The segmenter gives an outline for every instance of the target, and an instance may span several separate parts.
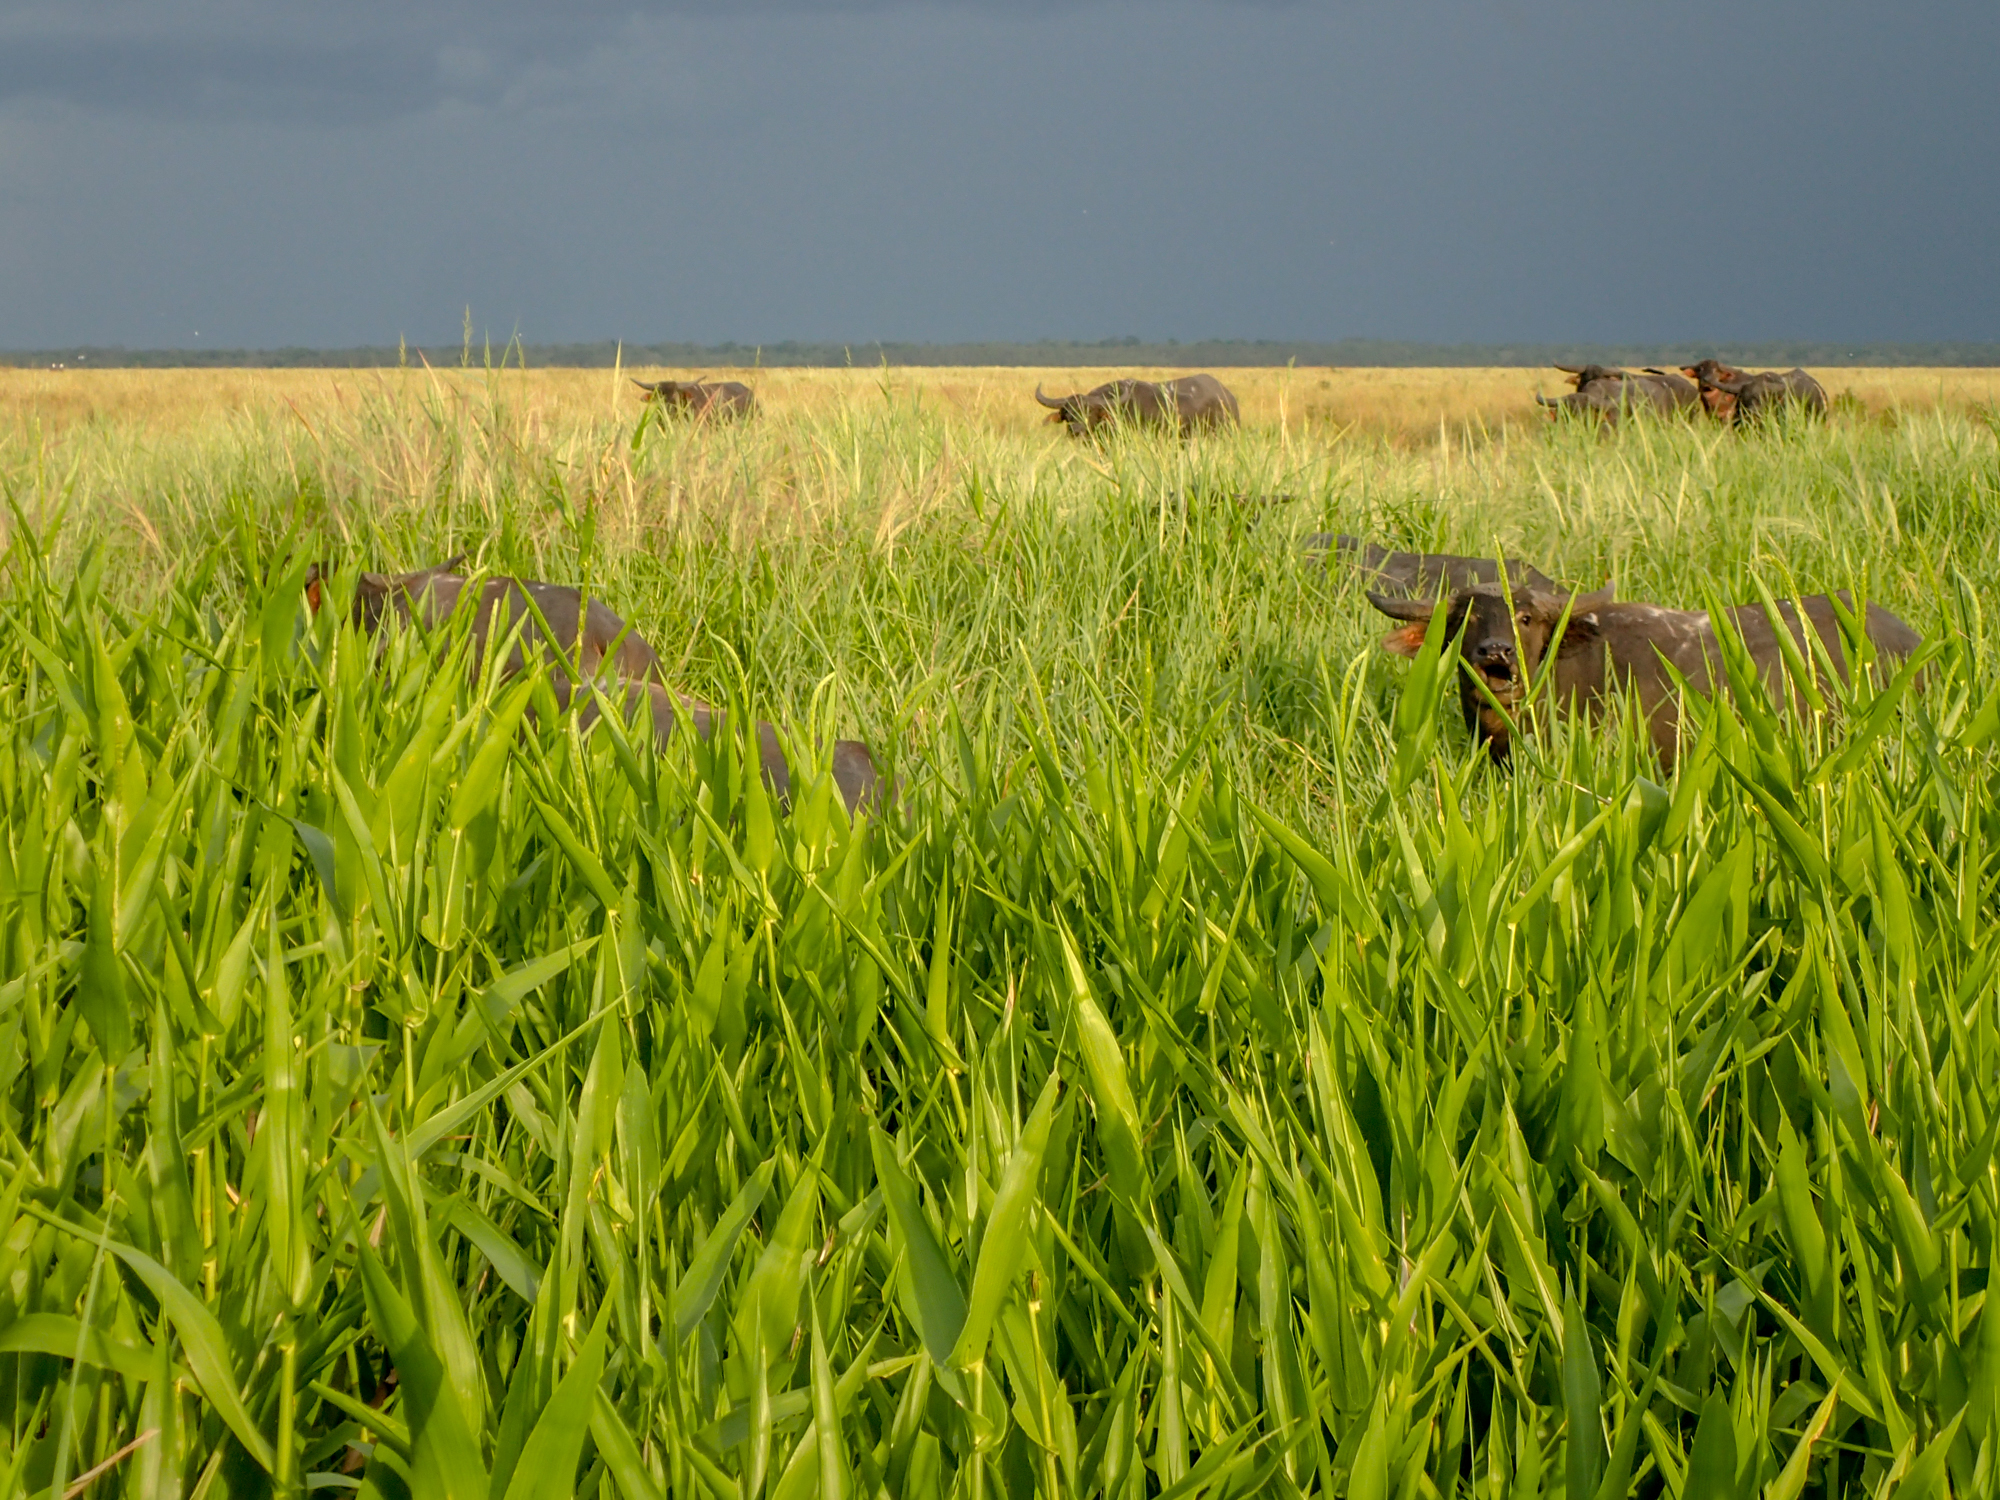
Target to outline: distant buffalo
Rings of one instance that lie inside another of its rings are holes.
[[[1811,415],[1825,415],[1830,405],[1824,387],[1811,375],[1798,368],[1783,372],[1770,371],[1746,374],[1740,371],[1729,371],[1725,368],[1702,379],[1702,385],[1730,398],[1732,402],[1731,420],[1736,426],[1755,421],[1766,414],[1782,408],[1791,407]]]
[[[1555,368],[1571,376],[1572,394],[1553,399],[1536,394],[1537,403],[1560,413],[1597,418],[1615,424],[1631,411],[1650,410],[1661,415],[1675,415],[1699,410],[1701,393],[1694,382],[1681,376],[1652,370],[1636,372],[1593,364],[1570,366],[1557,364]]]
[[[715,420],[746,418],[756,413],[757,401],[754,392],[745,384],[735,381],[708,382],[663,380],[651,383],[636,380],[632,382],[647,393],[644,399],[676,414]]]
[[[1709,356],[1693,365],[1681,367],[1681,373],[1697,383],[1704,409],[1712,416],[1725,423],[1733,423],[1738,397],[1722,387],[1721,382],[1739,382],[1747,378],[1746,373]]]
[[[1345,534],[1324,532],[1307,535],[1302,545],[1310,552],[1323,555],[1329,567],[1337,557],[1370,584],[1407,594],[1434,597],[1476,584],[1500,582],[1503,572],[1516,592],[1532,587],[1553,591],[1559,586],[1530,564],[1518,559],[1497,560],[1456,555],[1391,551]]]
[[[651,645],[603,602],[571,587],[509,577],[493,577],[480,582],[471,610],[468,645],[475,674],[485,663],[490,638],[496,630],[502,639],[521,627],[498,669],[503,677],[520,674],[532,659],[548,668],[548,681],[559,707],[567,711],[579,695],[576,675],[621,705],[627,720],[641,714],[663,743],[685,715],[701,739],[710,738],[721,716],[712,706],[674,689],[666,680],[664,667]],[[374,633],[391,619],[434,631],[456,616],[470,582],[460,571],[462,555],[428,569],[397,575],[363,572],[355,589],[352,618],[363,630]],[[875,804],[880,793],[879,778],[868,747],[858,741],[836,741],[832,758],[834,776],[849,811]],[[791,773],[773,725],[760,721],[756,726],[763,777],[782,804],[790,803]],[[305,595],[312,610],[320,609],[326,580],[317,566],[308,573]],[[582,703],[578,718],[586,727],[599,716],[595,698]]]
[[[1679,721],[1669,664],[1697,691],[1711,693],[1720,679],[1720,646],[1710,614],[1639,603],[1612,603],[1609,590],[1580,595],[1531,587],[1508,598],[1497,584],[1483,583],[1459,589],[1444,600],[1401,599],[1370,593],[1375,608],[1408,624],[1384,638],[1383,647],[1396,655],[1416,656],[1434,612],[1443,608],[1450,633],[1461,637],[1461,706],[1468,726],[1496,763],[1507,760],[1510,746],[1508,721],[1487,699],[1488,692],[1508,714],[1517,714],[1528,684],[1538,674],[1566,608],[1570,616],[1555,649],[1557,658],[1550,694],[1559,708],[1594,707],[1614,686],[1634,689],[1662,763],[1671,768],[1679,747]],[[1826,594],[1778,603],[1779,616],[1814,672],[1820,670],[1800,617],[1800,607],[1844,680],[1847,672],[1837,614]],[[1762,604],[1735,606],[1726,612],[1766,680],[1778,678],[1785,656]],[[1864,622],[1870,642],[1886,656],[1906,657],[1922,644],[1919,634],[1888,610],[1870,604]],[[1850,595],[1836,596],[1851,610]]]
[[[1240,418],[1236,397],[1213,376],[1203,373],[1163,382],[1122,379],[1109,382],[1089,391],[1058,398],[1046,396],[1038,383],[1035,395],[1039,404],[1051,409],[1050,423],[1063,422],[1073,436],[1083,436],[1111,424],[1166,427],[1183,434],[1200,429],[1238,425]]]

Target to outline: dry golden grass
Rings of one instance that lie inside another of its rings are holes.
[[[290,417],[310,431],[324,414],[356,410],[363,401],[441,394],[484,397],[491,376],[486,371],[239,369],[61,371],[0,369],[0,431],[53,433],[91,422],[126,428],[136,436],[188,436],[247,417]],[[631,418],[639,407],[628,376],[689,378],[703,374],[748,377],[770,415],[825,414],[840,406],[874,402],[934,409],[947,418],[1003,431],[1028,432],[1046,420],[1032,398],[1038,382],[1054,393],[1081,389],[1124,374],[1157,378],[1185,372],[1169,370],[896,367],[887,369],[734,371],[561,369],[509,371],[498,379],[528,428]],[[1494,428],[1535,419],[1534,392],[1562,389],[1559,373],[1515,368],[1307,368],[1228,369],[1218,373],[1239,398],[1246,424],[1292,430],[1337,430],[1407,442],[1434,439],[1440,427]],[[1873,415],[1936,408],[1955,410],[2000,407],[2000,369],[1845,368],[1816,371],[1835,399],[1847,394]]]

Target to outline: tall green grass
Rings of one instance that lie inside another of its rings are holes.
[[[0,706],[0,1461],[9,1493],[748,1496],[1986,1495],[2000,1485],[2000,1323],[1987,1317],[2000,1119],[1994,944],[2000,679],[1983,612],[1996,578],[1995,436],[1957,417],[1776,431],[1452,434],[1416,453],[1256,431],[1220,444],[1080,448],[986,435],[930,409],[873,409],[733,431],[536,430],[493,388],[151,453],[114,430],[11,440]],[[1471,753],[1442,663],[1387,663],[1360,595],[1297,556],[1296,536],[1328,524],[1408,543],[1523,552],[1549,572],[1668,602],[1856,585],[1936,642],[1920,669],[1872,668],[1801,724],[1752,692],[1692,708],[1696,740],[1668,779],[1630,724],[1544,726],[1507,776]],[[298,597],[305,562],[411,567],[469,546],[489,565],[591,584],[641,628],[696,691],[780,721],[805,767],[836,732],[870,738],[903,785],[894,811],[851,827],[824,774],[775,809],[742,746],[576,733],[529,684],[470,678],[448,641],[367,641]]]

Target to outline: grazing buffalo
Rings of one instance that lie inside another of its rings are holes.
[[[1572,394],[1558,398],[1536,397],[1538,403],[1559,413],[1595,417],[1615,424],[1631,411],[1650,410],[1665,416],[1697,410],[1701,402],[1697,384],[1679,375],[1650,370],[1638,373],[1592,364],[1581,366],[1554,366],[1571,377]]]
[[[1679,747],[1679,720],[1669,663],[1695,690],[1711,693],[1720,677],[1720,645],[1709,613],[1611,601],[1608,589],[1585,596],[1531,587],[1508,598],[1498,584],[1482,583],[1460,589],[1443,601],[1399,599],[1372,592],[1369,599],[1381,612],[1410,623],[1384,638],[1385,650],[1414,657],[1436,609],[1447,609],[1446,625],[1455,636],[1462,626],[1460,698],[1467,725],[1497,763],[1509,757],[1509,726],[1485,695],[1513,714],[1541,665],[1566,607],[1570,616],[1556,649],[1552,696],[1559,706],[1594,706],[1614,685],[1634,689],[1662,762],[1670,768]],[[1779,613],[1806,661],[1819,671],[1813,648],[1806,639],[1800,608],[1845,680],[1846,668],[1837,616],[1826,594],[1778,603]],[[1726,613],[1765,678],[1776,680],[1785,657],[1762,604],[1735,606]],[[1921,637],[1896,615],[1870,603],[1864,623],[1871,643],[1886,656],[1905,657],[1920,646]]]
[[[1746,373],[1709,356],[1693,365],[1681,367],[1681,373],[1698,384],[1703,408],[1713,417],[1725,424],[1734,422],[1738,398],[1716,382],[1734,382],[1746,379]]]
[[[757,406],[756,396],[747,385],[736,381],[709,382],[664,380],[650,383],[636,380],[632,382],[646,392],[644,399],[674,414],[717,420],[745,418],[755,414]]]
[[[1739,376],[1734,380],[1724,377],[1712,382],[1716,390],[1734,399],[1733,422],[1738,425],[1757,420],[1766,413],[1790,406],[1812,415],[1826,415],[1829,405],[1825,390],[1817,380],[1802,369],[1795,368],[1785,372],[1762,372]]]
[[[1307,535],[1303,544],[1308,551],[1322,555],[1329,566],[1337,555],[1372,585],[1431,598],[1480,583],[1498,583],[1504,574],[1516,592],[1532,587],[1555,592],[1558,585],[1534,567],[1518,559],[1499,560],[1455,555],[1391,551],[1344,534],[1324,532]]]
[[[700,738],[710,738],[721,716],[714,707],[670,687],[655,649],[603,602],[572,587],[496,576],[479,583],[470,608],[469,648],[475,673],[486,660],[489,640],[496,630],[503,641],[520,628],[498,670],[506,677],[525,671],[530,657],[548,667],[548,680],[559,707],[567,711],[578,695],[574,674],[623,707],[627,720],[642,715],[663,743],[685,715]],[[397,575],[363,573],[356,586],[352,619],[367,632],[377,632],[388,619],[433,631],[452,619],[464,604],[471,581],[458,571],[462,556],[428,569]],[[848,809],[877,805],[880,779],[868,748],[858,741],[836,741],[832,758],[834,775]],[[790,802],[791,774],[774,726],[760,720],[756,729],[764,780],[784,804]],[[312,610],[321,608],[325,574],[317,565],[307,573],[306,594]],[[580,706],[579,721],[587,728],[598,717],[598,700],[594,694]]]
[[[1183,434],[1200,429],[1238,425],[1240,418],[1236,397],[1213,376],[1203,373],[1163,382],[1122,379],[1109,382],[1088,391],[1054,399],[1044,394],[1038,383],[1035,395],[1039,404],[1051,409],[1050,423],[1063,422],[1073,436],[1083,436],[1109,425],[1162,426]]]

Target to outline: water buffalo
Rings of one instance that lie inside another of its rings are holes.
[[[1052,411],[1048,421],[1064,423],[1073,436],[1083,436],[1109,425],[1163,426],[1184,434],[1200,429],[1237,425],[1240,420],[1236,397],[1213,376],[1203,373],[1163,382],[1119,379],[1086,391],[1055,399],[1045,395],[1038,383],[1035,400]]]
[[[1479,583],[1499,583],[1503,572],[1517,592],[1531,586],[1553,592],[1558,584],[1532,566],[1519,559],[1498,560],[1455,555],[1391,551],[1345,534],[1322,532],[1308,535],[1302,544],[1308,551],[1322,555],[1329,567],[1337,556],[1370,583],[1412,595],[1433,597]]]
[[[718,420],[745,418],[755,414],[757,406],[756,396],[747,385],[736,381],[711,382],[663,380],[651,383],[634,379],[633,383],[646,392],[644,400],[656,403],[673,414]]]
[[[1791,406],[1811,415],[1826,415],[1829,404],[1825,390],[1817,380],[1800,368],[1783,372],[1762,372],[1745,375],[1738,372],[1737,378],[1720,377],[1710,382],[1716,390],[1734,398],[1733,422],[1738,425],[1757,420],[1766,413]]]
[[[1732,423],[1736,414],[1737,396],[1717,385],[1718,381],[1740,381],[1746,378],[1746,373],[1709,356],[1693,365],[1680,367],[1682,374],[1697,383],[1704,410],[1721,422]]]
[[[623,708],[627,720],[642,715],[663,743],[685,716],[703,740],[711,736],[721,716],[713,706],[673,689],[652,646],[598,598],[586,598],[576,588],[508,577],[492,577],[479,582],[470,610],[469,646],[474,672],[485,662],[489,638],[496,629],[502,639],[521,626],[498,670],[506,677],[526,670],[530,655],[548,668],[548,680],[559,707],[567,711],[578,695],[573,672]],[[462,606],[470,580],[460,572],[462,556],[427,569],[396,575],[363,572],[356,585],[352,614],[356,625],[373,634],[389,619],[433,631],[452,619]],[[833,772],[848,810],[876,805],[882,788],[871,754],[862,742],[843,740],[834,744]],[[763,777],[782,803],[789,804],[792,777],[774,726],[760,720],[756,726]],[[325,571],[316,566],[308,572],[305,588],[308,604],[316,612],[322,605]],[[587,728],[598,717],[598,697],[592,693],[579,709],[579,721]]]
[[[1537,391],[1536,402],[1559,413],[1595,417],[1615,424],[1631,411],[1650,410],[1665,416],[1694,411],[1700,406],[1700,393],[1695,383],[1678,375],[1655,371],[1634,372],[1592,364],[1581,366],[1555,365],[1571,377],[1572,393],[1559,398],[1546,398]]]
[[[1537,674],[1565,608],[1571,612],[1557,648],[1551,696],[1560,707],[1594,706],[1613,685],[1634,689],[1661,760],[1670,769],[1679,747],[1679,718],[1673,680],[1663,664],[1670,664],[1698,691],[1710,693],[1721,678],[1719,642],[1709,613],[1611,601],[1609,589],[1582,595],[1531,587],[1513,592],[1513,609],[1499,584],[1483,583],[1461,588],[1443,601],[1368,596],[1377,609],[1408,624],[1385,637],[1383,647],[1396,655],[1415,656],[1434,612],[1443,607],[1454,636],[1462,626],[1460,700],[1466,723],[1496,763],[1505,763],[1509,752],[1508,720],[1489,703],[1480,682],[1509,713],[1515,713],[1528,683]],[[1800,619],[1801,608],[1845,680],[1846,668],[1837,616],[1827,595],[1779,602],[1779,612],[1807,662],[1820,670]],[[1734,606],[1727,613],[1765,678],[1775,680],[1782,669],[1783,651],[1762,604]],[[1895,614],[1870,603],[1864,623],[1871,643],[1886,656],[1905,657],[1921,645],[1921,637]]]

